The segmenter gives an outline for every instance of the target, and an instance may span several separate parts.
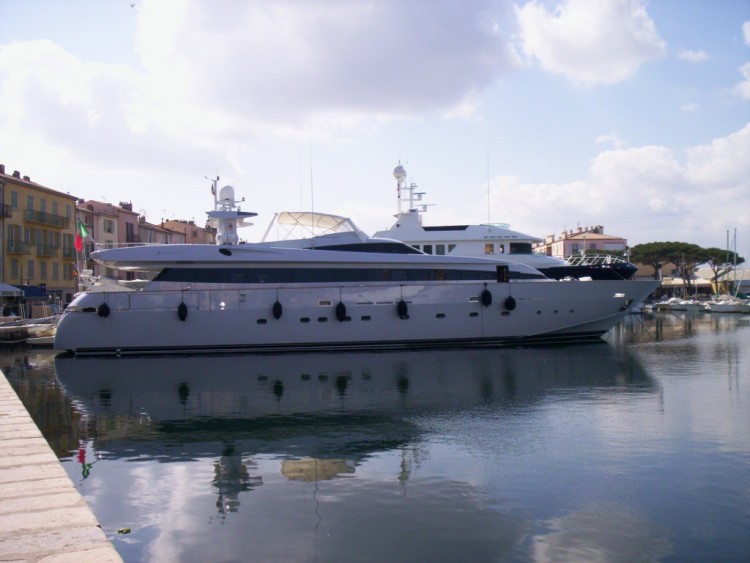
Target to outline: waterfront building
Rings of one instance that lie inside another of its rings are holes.
[[[558,236],[553,234],[545,237],[544,241],[534,246],[534,252],[541,252],[547,255],[562,259],[566,259],[584,254],[590,251],[597,252],[602,254],[623,253],[627,250],[627,238],[604,234],[604,226],[598,225],[594,226],[580,227],[564,231]]]
[[[110,248],[116,246],[158,243],[163,244],[179,244],[187,242],[184,230],[176,230],[166,227],[164,223],[158,225],[147,222],[145,216],[133,211],[132,202],[121,202],[117,205],[92,200],[78,202],[78,214],[87,234],[84,244],[84,250],[80,259],[80,269],[89,270],[96,276],[102,275],[109,278],[126,280],[141,279],[148,279],[148,274],[144,272],[118,271],[103,267],[89,258],[96,245]]]
[[[19,287],[23,292],[23,303],[30,305],[34,303],[40,310],[65,304],[71,300],[76,290],[76,281],[73,268],[75,261],[75,248],[74,244],[76,197],[52,189],[32,181],[28,175],[22,175],[18,170],[6,174],[5,164],[0,164],[0,237],[2,251],[0,255],[0,279],[3,283]],[[25,316],[39,316],[28,307]]]
[[[204,228],[196,225],[194,220],[187,221],[183,220],[169,220],[162,223],[163,227],[177,233],[183,233],[186,243],[191,244],[215,244],[216,229],[208,226]]]

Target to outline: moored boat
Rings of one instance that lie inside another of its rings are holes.
[[[155,273],[153,279],[142,288],[129,291],[87,291],[76,296],[57,325],[55,348],[81,354],[187,353],[298,350],[396,348],[596,340],[628,314],[628,308],[650,294],[659,282],[627,280],[567,281],[551,280],[535,269],[516,262],[424,254],[399,241],[368,237],[349,220],[332,216],[314,217],[319,226],[329,230],[307,239],[240,244],[237,231],[253,213],[240,211],[230,186],[223,187],[209,216],[217,228],[217,244],[147,245],[96,250],[91,257],[108,268]],[[283,219],[294,221],[307,214],[282,214]]]
[[[565,260],[533,251],[533,245],[543,239],[509,229],[509,224],[501,223],[423,226],[423,213],[429,205],[422,203],[423,192],[417,192],[415,184],[406,182],[406,171],[400,163],[393,171],[397,184],[398,209],[395,222],[389,228],[376,232],[373,236],[399,240],[427,253],[452,256],[473,256],[522,263],[537,269],[546,276],[558,280],[568,278],[580,279],[584,278],[622,280],[633,279],[638,268],[628,261],[613,255],[583,255]]]

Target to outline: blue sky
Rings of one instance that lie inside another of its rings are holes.
[[[737,251],[750,256],[750,3],[746,0],[576,0],[554,1],[498,0],[259,1],[147,0],[0,0],[0,162],[44,185],[84,198],[117,203],[128,200],[152,222],[170,218],[204,220],[212,202],[207,177],[219,176],[247,200],[242,208],[260,213],[255,226],[241,234],[257,241],[274,211],[309,209],[347,215],[369,233],[391,225],[396,206],[392,169],[401,161],[433,207],[425,214],[424,224],[508,222],[514,229],[541,237],[580,225],[604,225],[605,231],[637,243],[674,240],[724,248],[727,230],[737,230]]]

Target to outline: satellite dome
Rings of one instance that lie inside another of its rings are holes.
[[[234,203],[234,190],[232,186],[226,185],[220,189],[219,194],[219,200],[223,201],[228,200]]]
[[[393,173],[394,178],[399,182],[403,181],[406,177],[406,172],[404,168],[400,163],[399,165],[398,165],[394,168]]]

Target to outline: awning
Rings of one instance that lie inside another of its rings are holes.
[[[20,289],[14,286],[4,283],[0,283],[0,297],[19,297],[24,293]]]
[[[23,285],[21,286],[12,286],[18,291],[20,291],[25,299],[48,299],[48,294],[46,289],[33,285]]]

